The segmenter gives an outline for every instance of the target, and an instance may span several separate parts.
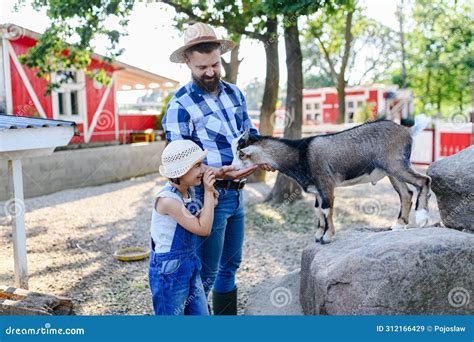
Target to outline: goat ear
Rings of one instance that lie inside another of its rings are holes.
[[[248,141],[250,137],[250,129],[248,126],[244,132],[243,138],[241,138],[245,141],[243,142],[248,142]]]

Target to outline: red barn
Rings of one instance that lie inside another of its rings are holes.
[[[87,78],[83,70],[59,72],[51,75],[51,80],[55,80],[68,74],[72,79],[48,96],[44,96],[48,81],[35,76],[35,72],[19,62],[18,57],[35,45],[40,36],[39,34],[12,24],[1,25],[2,38],[0,42],[0,113],[4,113],[23,116],[36,116],[45,118],[75,121],[81,135],[73,138],[72,143],[85,143],[103,141],[128,141],[129,132],[155,129],[156,117],[160,112],[167,95],[178,87],[179,82],[118,61],[110,65],[102,63],[99,55],[94,55],[88,70],[105,69],[112,80],[108,86],[102,85]]]
[[[349,123],[353,122],[352,117],[367,104],[371,107],[374,114],[385,113],[398,121],[402,118],[408,117],[413,111],[413,103],[411,91],[399,89],[397,86],[391,85],[376,84],[368,86],[346,87],[345,105],[346,109],[345,116],[345,122]],[[329,88],[303,89],[303,120],[305,124],[334,124],[337,122],[338,110],[338,101],[336,88],[327,87]]]

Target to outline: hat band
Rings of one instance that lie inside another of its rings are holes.
[[[200,36],[200,37],[193,39],[187,42],[186,45],[194,44],[201,41],[216,40],[218,40],[216,36]]]

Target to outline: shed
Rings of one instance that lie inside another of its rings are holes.
[[[26,246],[26,238],[24,218],[25,208],[23,190],[22,167],[22,159],[26,158],[39,157],[52,154],[56,147],[67,145],[77,132],[75,122],[59,120],[51,120],[41,118],[0,114],[0,160],[6,160],[8,165],[9,199],[5,205],[6,214],[12,218],[12,232],[14,252],[15,286],[21,288],[28,289],[28,280]]]

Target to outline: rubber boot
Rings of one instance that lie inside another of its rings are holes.
[[[219,293],[212,290],[213,314],[216,315],[237,315],[237,288],[233,289],[235,290],[225,293]]]

